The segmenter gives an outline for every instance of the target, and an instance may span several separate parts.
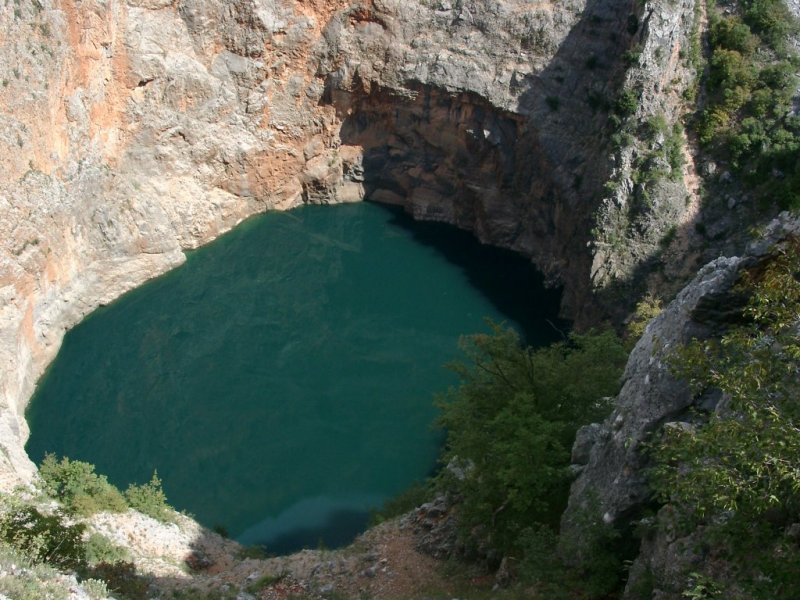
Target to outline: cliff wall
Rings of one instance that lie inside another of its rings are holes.
[[[592,230],[607,182],[618,171],[610,141],[618,126],[609,118],[619,94],[632,88],[641,100],[634,119],[643,120],[661,109],[661,93],[667,84],[678,91],[692,76],[677,58],[694,14],[692,1],[620,2],[605,0],[530,3],[519,0],[398,1],[158,0],[20,0],[0,7],[0,208],[0,487],[8,487],[35,472],[22,447],[28,435],[23,413],[36,381],[56,353],[65,331],[96,307],[182,262],[184,251],[207,242],[250,215],[267,210],[291,208],[305,202],[331,203],[371,199],[403,205],[417,217],[447,221],[476,233],[483,241],[519,250],[565,288],[564,314],[588,322],[598,314],[592,300]],[[639,63],[622,60],[628,50],[645,47]],[[677,118],[673,102],[667,118]]]
[[[613,413],[601,423],[590,424],[579,430],[573,450],[573,468],[578,475],[571,488],[568,506],[562,518],[562,533],[566,548],[585,547],[586,523],[601,523],[613,526],[624,535],[630,534],[633,527],[659,526],[656,534],[641,536],[639,552],[630,569],[625,598],[639,598],[642,588],[653,588],[652,598],[683,598],[681,583],[688,573],[706,568],[717,559],[724,563],[725,559],[697,548],[713,546],[701,529],[681,528],[674,525],[674,506],[661,506],[655,501],[646,470],[653,463],[647,447],[662,429],[687,427],[704,421],[709,414],[725,409],[723,392],[715,389],[693,394],[686,382],[677,378],[674,371],[677,350],[694,339],[718,339],[732,327],[749,321],[743,312],[749,298],[736,284],[747,280],[748,271],[755,271],[796,242],[800,229],[800,220],[784,212],[766,227],[761,237],[749,245],[740,257],[719,258],[705,265],[660,315],[651,322],[630,355],[623,378],[623,387],[615,400]],[[585,557],[573,554],[568,558],[579,564]]]

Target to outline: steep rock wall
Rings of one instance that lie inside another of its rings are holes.
[[[308,163],[303,147],[315,142],[313,155],[326,153],[336,135],[334,110],[316,105],[322,87],[309,58],[335,3],[283,5],[275,3],[134,1],[45,2],[33,1],[0,7],[0,52],[3,56],[0,171],[0,339],[0,439],[5,450],[0,457],[0,481],[5,487],[34,472],[22,448],[28,432],[22,413],[37,378],[56,353],[64,332],[98,305],[183,262],[183,251],[209,241],[253,213],[296,206],[303,201],[303,179]]]
[[[648,463],[646,445],[651,435],[663,427],[680,427],[715,409],[722,395],[713,391],[694,396],[685,382],[676,378],[671,367],[677,349],[693,339],[720,338],[731,325],[747,322],[742,312],[748,300],[734,287],[743,274],[775,254],[777,248],[800,235],[800,220],[785,213],[767,226],[762,237],[751,243],[742,257],[721,257],[705,265],[661,314],[650,323],[630,355],[623,378],[624,382],[611,414],[604,422],[585,426],[578,432],[573,450],[573,468],[578,475],[571,488],[568,507],[561,520],[565,548],[585,548],[586,522],[603,522],[624,531],[642,517],[645,510],[654,508],[646,474]],[[636,583],[654,575],[656,583],[675,583],[678,574],[696,570],[702,559],[693,551],[702,535],[675,536],[670,531],[659,531],[653,539],[643,539],[639,556],[631,567],[627,597],[637,598]],[[568,558],[580,563],[583,557],[573,554]]]
[[[587,100],[600,95],[611,99],[625,83],[627,66],[619,56],[648,33],[637,23],[654,11],[670,22],[691,3],[584,0],[532,3],[516,0],[439,2],[387,0],[352,2],[252,0],[22,0],[0,8],[0,260],[0,487],[31,477],[35,470],[22,449],[28,433],[23,411],[36,381],[55,354],[65,331],[98,305],[183,262],[183,251],[207,242],[253,213],[296,206],[304,202],[329,203],[361,200],[368,191],[377,199],[401,204],[420,217],[449,221],[477,233],[485,242],[511,247],[531,257],[553,280],[565,283],[565,314],[591,319],[590,253],[586,246],[601,190],[610,173],[607,114]],[[672,54],[680,36],[659,41]],[[667,76],[656,68],[649,76],[658,80]]]
[[[332,91],[326,98],[343,113],[342,142],[363,146],[370,158],[364,169],[369,189],[380,199],[402,205],[418,217],[447,221],[472,231],[483,241],[511,248],[531,258],[553,280],[564,284],[563,313],[586,324],[603,312],[593,301],[590,275],[592,256],[587,246],[594,237],[595,214],[616,166],[609,141],[618,128],[608,114],[624,86],[634,86],[644,98],[636,120],[644,120],[660,109],[659,99],[667,80],[678,90],[686,83],[680,64],[673,61],[641,62],[634,77],[622,56],[647,42],[649,51],[676,57],[686,37],[686,12],[691,17],[694,3],[635,3],[592,0],[583,3],[543,4],[522,14],[509,3],[461,3],[458,8],[421,10],[387,2],[375,3],[371,21],[390,35],[374,38],[365,50],[363,39],[350,33],[342,22],[334,20],[328,28],[337,32],[335,51],[346,58],[327,80]],[[382,60],[366,65],[354,58],[377,54]],[[436,34],[422,34],[428,22],[436,24]],[[520,23],[536,24],[520,31]]]

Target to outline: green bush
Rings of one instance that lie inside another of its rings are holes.
[[[731,14],[722,15],[712,8],[710,12],[710,55],[706,105],[696,124],[699,139],[719,160],[729,161],[734,171],[741,174],[743,182],[755,191],[758,202],[785,208],[800,208],[800,191],[797,156],[800,151],[800,122],[790,114],[792,99],[797,88],[796,66],[797,54],[785,44],[789,34],[797,30],[797,25],[782,0],[739,0],[736,4],[741,17]]]
[[[247,586],[247,591],[252,594],[256,594],[269,587],[279,583],[285,579],[288,573],[281,573],[276,575],[268,574],[262,575]]]
[[[0,541],[0,570],[3,574],[0,578],[0,593],[15,600],[70,600],[70,591],[59,578],[59,572],[48,565],[34,562],[26,555],[7,543]],[[92,600],[99,600],[98,596],[90,596]]]
[[[684,130],[680,123],[675,123],[670,134],[666,139],[664,146],[665,157],[670,167],[670,178],[677,181],[683,177],[683,169],[685,162],[685,158],[683,150],[683,140]]]
[[[797,34],[797,21],[783,0],[742,0],[741,4],[744,9],[744,21],[776,51],[782,54],[785,50],[790,35]]]
[[[719,18],[713,21],[710,28],[709,40],[713,47],[724,48],[735,51],[748,56],[754,52],[758,46],[760,41],[757,37],[751,33],[750,28],[741,21],[741,19],[735,16],[731,16],[726,18]]]
[[[130,560],[130,554],[128,550],[122,547],[116,545],[103,535],[98,533],[92,533],[84,543],[85,553],[85,557],[88,564],[93,565],[104,562],[111,564]]]
[[[637,304],[635,310],[628,323],[626,329],[626,336],[628,340],[628,345],[632,348],[635,344],[642,336],[648,324],[662,312],[663,308],[661,300],[648,294],[641,300]]]
[[[623,91],[618,96],[614,108],[616,113],[622,117],[627,117],[633,115],[637,110],[639,103],[639,96],[635,91],[628,89]]]
[[[651,482],[660,499],[673,504],[686,525],[703,525],[718,554],[723,555],[734,564],[733,571],[740,574],[736,583],[751,591],[753,597],[776,600],[800,597],[800,547],[785,535],[786,527],[800,520],[800,404],[800,344],[796,335],[800,308],[800,251],[797,244],[751,274],[739,291],[751,297],[744,314],[748,322],[733,328],[719,341],[692,342],[675,357],[676,372],[689,381],[697,394],[713,387],[725,393],[725,404],[700,425],[668,428],[654,446]]]
[[[81,539],[85,528],[82,524],[68,524],[60,513],[49,515],[43,514],[37,508],[10,500],[10,505],[7,504],[0,518],[0,536],[7,543],[25,555],[33,562],[44,563],[63,569],[77,569],[85,563],[85,550]],[[3,501],[9,504],[9,498],[5,497]]]
[[[0,592],[22,600],[46,598],[72,597],[63,582],[57,580],[58,571],[75,571],[84,581],[83,587],[91,599],[107,597],[105,583],[97,579],[108,579],[112,589],[125,592],[125,598],[145,598],[146,585],[143,579],[135,575],[132,564],[126,562],[130,557],[126,549],[116,546],[101,534],[93,533],[86,538],[86,526],[81,523],[71,523],[69,517],[57,511],[49,515],[19,496],[1,496],[0,501],[0,571],[8,560],[19,566],[29,565],[8,577],[0,577]]]
[[[141,485],[131,484],[123,494],[102,475],[95,473],[95,467],[88,463],[71,460],[65,457],[59,461],[53,454],[47,454],[39,469],[44,492],[61,502],[64,507],[69,513],[87,517],[101,511],[122,512],[132,508],[163,522],[174,522],[177,514],[168,503],[156,471],[149,482]]]
[[[751,62],[738,51],[722,48],[715,50],[712,56],[710,67],[710,84],[715,88],[728,90],[737,88],[750,89],[756,79],[757,74]]]
[[[71,460],[65,457],[58,461],[54,455],[48,453],[40,467],[39,472],[45,492],[62,503],[65,509],[70,513],[86,516],[102,511],[123,512],[129,508],[124,498],[117,488],[110,484],[105,476],[96,474],[94,466],[88,463]]]
[[[173,508],[168,504],[166,496],[162,488],[162,482],[158,477],[157,472],[154,472],[150,482],[141,485],[131,484],[125,492],[125,497],[131,507],[162,522],[174,522],[176,518],[176,514]]]
[[[786,511],[800,512],[800,474],[795,459],[800,453],[800,408],[795,401],[800,394],[800,349],[795,330],[800,299],[800,283],[794,276],[800,269],[800,254],[791,249],[775,260],[742,290],[752,296],[745,315],[753,322],[733,329],[718,342],[693,342],[680,352],[678,373],[688,379],[697,393],[710,387],[722,390],[729,398],[728,410],[711,416],[708,423],[696,431],[690,428],[674,428],[667,433],[657,452],[659,466],[653,472],[654,484],[664,498],[685,506],[688,512],[702,519],[708,515],[733,510],[757,517],[776,507]]]
[[[565,504],[571,476],[568,468],[572,442],[579,426],[604,414],[609,409],[601,399],[616,392],[626,354],[618,338],[611,332],[572,335],[568,341],[535,351],[523,345],[514,331],[492,323],[492,334],[480,334],[463,338],[461,345],[467,359],[450,365],[462,383],[437,399],[442,412],[439,423],[448,433],[442,462],[448,465],[440,476],[440,486],[461,496],[460,519],[466,531],[482,530],[482,541],[503,554],[520,550],[520,533],[535,522],[556,529]]]

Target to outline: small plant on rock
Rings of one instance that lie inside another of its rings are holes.
[[[108,482],[105,476],[97,474],[93,465],[79,461],[73,461],[65,457],[58,461],[54,455],[48,453],[42,463],[39,471],[43,484],[44,491],[52,497],[60,501],[68,512],[83,516],[87,516],[102,511],[123,512],[129,508],[124,498],[117,488]]]

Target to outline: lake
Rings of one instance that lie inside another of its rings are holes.
[[[436,415],[431,397],[455,382],[443,365],[458,356],[458,336],[488,330],[484,319],[506,320],[537,346],[560,336],[553,325],[560,295],[543,288],[541,278],[525,258],[480,244],[467,234],[442,224],[416,223],[401,213],[372,203],[329,207],[312,206],[254,217],[208,246],[190,253],[184,265],[95,311],[65,336],[61,351],[40,382],[26,414],[32,433],[26,449],[37,464],[47,451],[92,463],[117,486],[147,482],[156,468],[171,504],[194,515],[204,526],[221,526],[242,543],[265,545],[269,552],[285,553],[302,547],[345,545],[364,529],[371,509],[433,471],[443,435],[431,427]]]

